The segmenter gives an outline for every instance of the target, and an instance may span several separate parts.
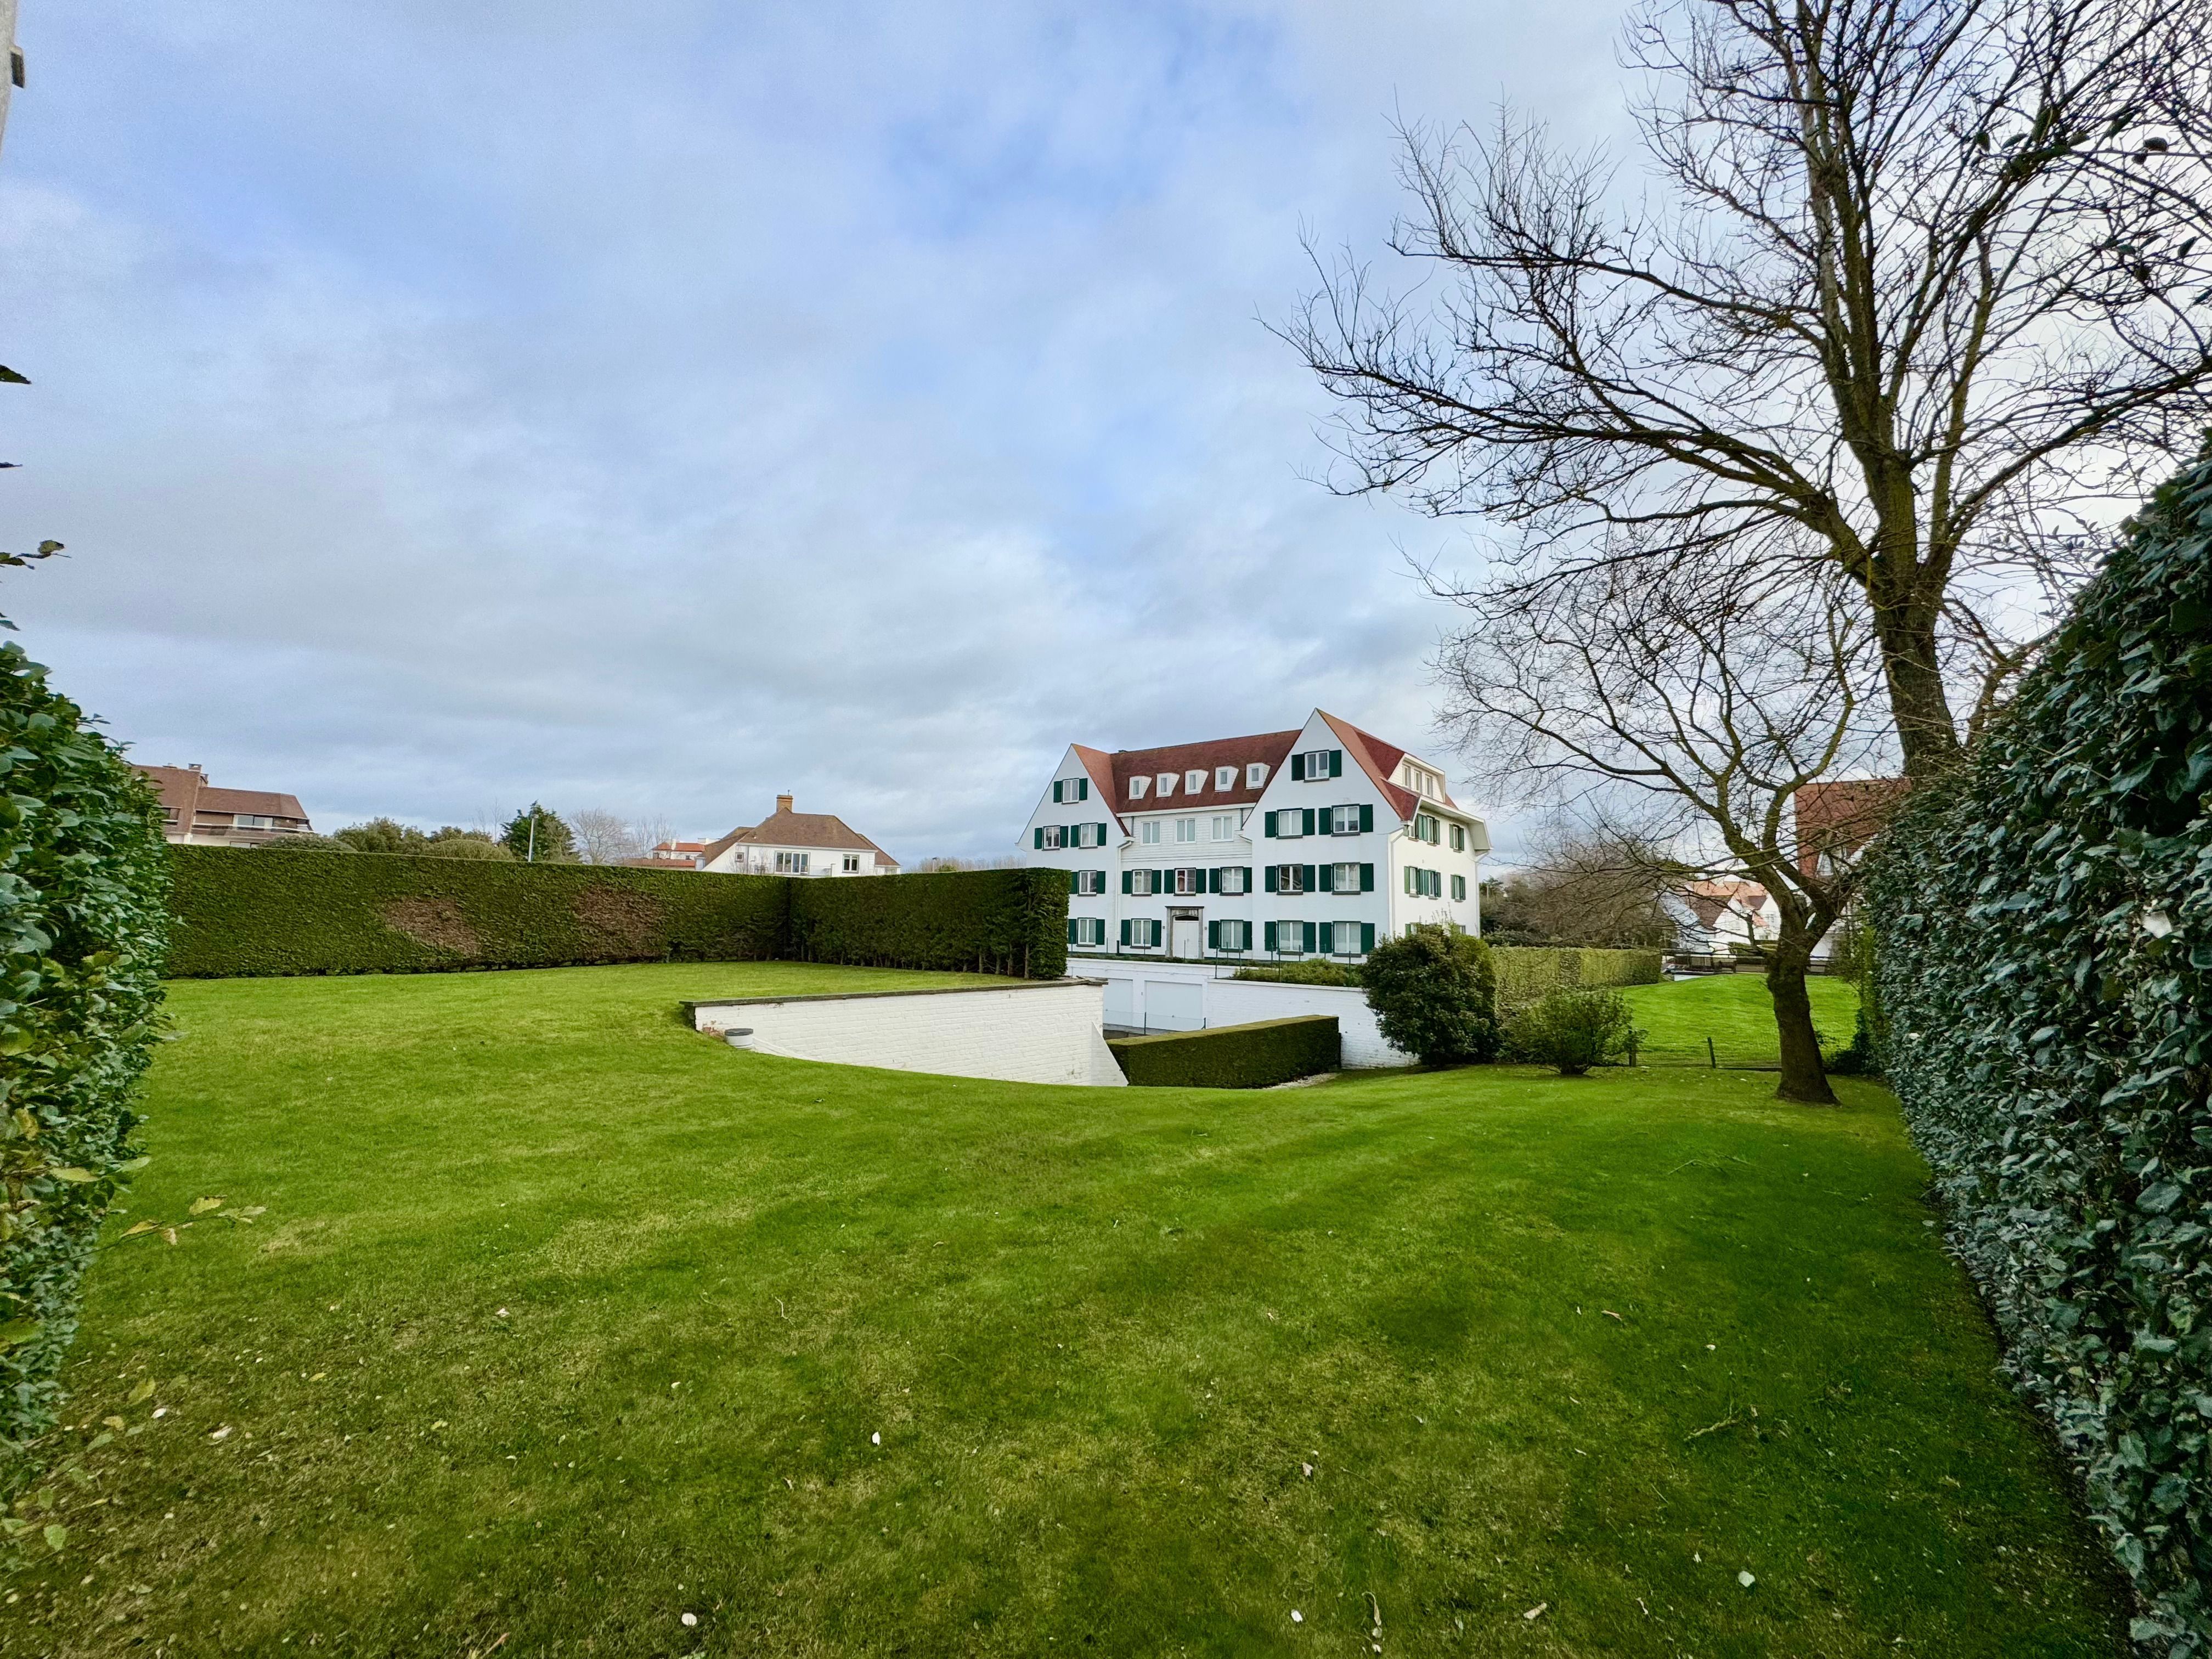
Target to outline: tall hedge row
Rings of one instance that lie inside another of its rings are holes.
[[[1058,870],[1018,868],[974,872],[951,872],[850,880],[789,881],[789,921],[786,954],[804,960],[934,969],[970,969],[1039,979],[1060,977],[1066,971],[1066,873]]]
[[[0,647],[0,1492],[13,1486],[16,1446],[51,1425],[58,1395],[58,1374],[77,1322],[81,1285],[102,1219],[139,1159],[131,1144],[133,1094],[158,1031],[167,878],[158,804],[150,790],[71,702],[49,690],[45,672],[13,643]]]
[[[1492,955],[1497,977],[1498,1001],[1503,1009],[1534,1002],[1553,990],[1595,988],[1659,982],[1663,977],[1663,955],[1656,951],[1563,947],[1493,946]]]
[[[1886,1067],[1939,1183],[1952,1239],[1996,1313],[2016,1383],[2046,1414],[2084,1474],[2094,1511],[2146,1605],[2134,1634],[2154,1651],[2191,1656],[2212,1650],[2212,462],[2201,460],[2154,496],[1963,773],[1916,792],[1888,833],[1870,884]]]
[[[167,971],[175,977],[218,977],[530,967],[651,960],[745,960],[789,957],[925,968],[976,966],[1036,977],[1058,977],[1065,969],[1065,876],[1018,869],[859,878],[806,879],[574,865],[522,864],[327,850],[268,851],[180,847],[173,848],[175,922]]]

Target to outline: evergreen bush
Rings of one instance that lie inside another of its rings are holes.
[[[82,1284],[102,1220],[141,1158],[131,1145],[133,1096],[158,1032],[167,874],[157,799],[113,744],[91,729],[76,705],[48,688],[45,670],[10,642],[0,655],[0,1443],[8,1449],[0,1491],[11,1485],[21,1443],[51,1425],[59,1397],[58,1372],[77,1322]]]
[[[1658,951],[1569,947],[1500,946],[1492,947],[1498,1001],[1503,1009],[1510,1010],[1536,1000],[1553,990],[1657,983],[1663,978],[1663,955]]]
[[[1193,1031],[1110,1040],[1109,1045],[1132,1085],[1232,1088],[1262,1088],[1338,1070],[1341,1063],[1339,1022],[1334,1015],[1297,1017]]]
[[[1499,1045],[1496,984],[1491,948],[1475,936],[1433,924],[1415,924],[1401,937],[1377,942],[1361,968],[1362,983],[1384,1040],[1427,1065],[1451,1065],[1485,1061],[1496,1058]]]
[[[1504,1046],[1508,1057],[1525,1063],[1551,1065],[1563,1075],[1581,1076],[1597,1066],[1620,1063],[1628,1059],[1636,1040],[1632,1012],[1625,999],[1610,989],[1555,990],[1516,1012],[1505,1028]]]
[[[1935,1176],[1953,1242],[1994,1310],[2016,1384],[2045,1414],[2083,1474],[2092,1510],[2140,1593],[2136,1639],[2175,1656],[2212,1651],[2212,460],[2202,457],[2153,498],[1960,773],[1917,787],[1887,834],[1870,878],[1881,1056]]]

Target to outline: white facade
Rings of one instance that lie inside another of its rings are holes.
[[[1070,946],[1079,951],[1179,960],[1221,959],[1260,963],[1324,957],[1350,961],[1416,921],[1480,931],[1479,863],[1490,847],[1484,823],[1451,800],[1441,769],[1316,709],[1298,731],[1112,754],[1071,744],[1023,832],[1029,862],[1069,872]]]
[[[804,878],[888,875],[899,872],[896,861],[835,815],[797,812],[791,794],[777,795],[775,812],[757,826],[740,827],[697,852],[695,867],[709,872],[763,874]]]

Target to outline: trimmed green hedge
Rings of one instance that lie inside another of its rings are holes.
[[[60,1395],[58,1376],[77,1322],[82,1277],[93,1257],[99,1228],[131,1170],[144,1162],[129,1140],[138,1119],[131,1104],[158,1031],[167,878],[158,803],[151,789],[72,702],[47,688],[45,672],[13,643],[0,648],[0,1496],[29,1465],[17,1455],[21,1443],[51,1425]]]
[[[1303,1016],[1195,1031],[1109,1040],[1109,1043],[1130,1084],[1136,1085],[1258,1089],[1340,1069],[1340,1037],[1335,1016]]]
[[[167,971],[173,977],[220,977],[515,968],[657,960],[749,960],[787,957],[923,968],[975,968],[1051,979],[1065,972],[1065,890],[1060,872],[1011,870],[845,879],[808,879],[573,865],[502,863],[419,855],[173,847],[175,921]]]
[[[1598,988],[1659,982],[1663,977],[1663,954],[1658,951],[1563,947],[1497,946],[1492,949],[1500,1008],[1511,1008],[1538,1000],[1553,990]]]
[[[2154,496],[1961,774],[1917,787],[1882,841],[1869,884],[1885,1068],[1936,1176],[1954,1245],[1982,1286],[2005,1338],[2008,1369],[2081,1466],[2094,1513],[2144,1603],[2133,1635],[2170,1656],[2212,1652],[2212,463],[2202,458]]]
[[[1067,872],[1042,867],[936,872],[856,879],[791,880],[787,954],[796,959],[940,970],[969,969],[1036,979],[1060,978],[1066,971]]]
[[[1268,966],[1246,966],[1238,968],[1231,977],[1245,981],[1356,988],[1362,983],[1360,969],[1356,964],[1320,959],[1309,959]]]

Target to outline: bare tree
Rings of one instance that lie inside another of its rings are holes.
[[[1612,828],[1583,824],[1562,814],[1539,831],[1523,867],[1485,889],[1482,906],[1483,935],[1494,942],[1620,948],[1661,948],[1672,942],[1675,927],[1662,908],[1662,895],[1677,883],[1672,850]]]
[[[614,864],[642,855],[650,845],[623,816],[605,808],[583,809],[570,815],[568,822],[574,837],[577,854],[583,862],[597,865]]]
[[[1718,555],[1658,570],[1631,563],[1602,564],[1549,583],[1460,636],[1443,659],[1447,726],[1495,788],[1568,801],[1603,830],[1616,860],[1649,859],[1642,878],[1655,884],[1729,878],[1755,881],[1775,898],[1780,927],[1765,963],[1781,1048],[1781,1098],[1831,1103],[1805,981],[1813,951],[1849,902],[1856,878],[1849,859],[1800,860],[1790,807],[1799,789],[1837,772],[1880,763],[1890,741],[1875,690],[1876,655],[1861,599],[1838,575],[1809,583],[1792,574],[1733,579]]]
[[[1415,204],[1391,245],[1443,277],[1419,302],[1377,291],[1365,267],[1341,262],[1283,332],[1340,402],[1335,489],[1402,491],[1430,513],[1486,514],[1516,535],[1490,592],[1499,599],[1621,560],[1663,567],[1727,546],[1742,562],[1836,570],[1864,594],[1905,766],[1915,775],[1948,761],[1960,743],[1956,700],[1984,715],[2100,536],[2093,528],[2212,418],[2212,204],[2205,134],[2212,121],[2212,8],[2180,0],[1657,0],[1632,18],[1626,52],[1648,88],[1633,111],[1656,191],[1640,206],[1615,209],[1610,164],[1558,151],[1538,126],[1505,116],[1490,135],[1404,131],[1402,177]]]

